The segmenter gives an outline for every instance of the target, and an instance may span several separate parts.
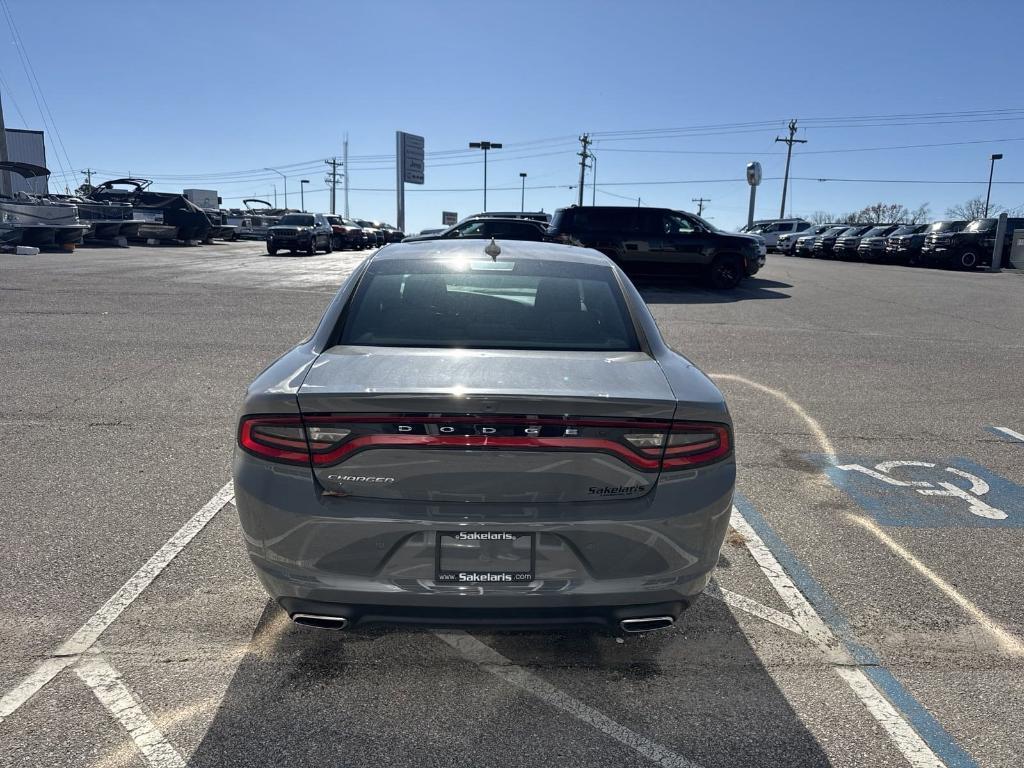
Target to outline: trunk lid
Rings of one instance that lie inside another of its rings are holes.
[[[566,352],[334,347],[318,357],[298,392],[299,406],[311,435],[315,476],[329,495],[417,501],[526,503],[595,501],[642,496],[652,489],[658,477],[657,433],[666,434],[677,402],[658,363],[644,352]]]

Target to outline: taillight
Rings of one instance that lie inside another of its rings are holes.
[[[334,466],[367,449],[441,449],[574,451],[606,453],[641,471],[650,472],[690,469],[713,463],[732,454],[730,428],[719,423],[648,421],[624,419],[566,419],[553,417],[385,415],[354,414],[348,415],[278,416],[245,416],[240,423],[238,441],[243,450],[270,461],[317,467]]]
[[[674,422],[670,431],[662,460],[662,470],[688,469],[713,463],[730,455],[732,448],[730,431],[725,425],[709,423]]]
[[[309,448],[301,418],[297,416],[244,416],[239,424],[238,443],[242,449],[254,455],[273,461],[294,464],[309,464]]]

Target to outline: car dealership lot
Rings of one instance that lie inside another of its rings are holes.
[[[937,765],[1017,765],[1024,748],[1024,578],[1019,553],[1024,542],[1024,451],[1020,372],[1024,366],[1024,282],[1018,274],[970,274],[769,257],[768,267],[733,293],[637,280],[667,340],[718,379],[736,418],[741,497],[713,589],[671,631],[624,639],[585,633],[507,633],[380,629],[334,634],[294,626],[268,601],[251,572],[226,484],[241,390],[263,366],[311,331],[333,291],[364,253],[268,257],[261,242],[199,248],[81,249],[73,255],[0,256],[0,355],[3,535],[0,670],[0,765],[116,766],[449,765]]]

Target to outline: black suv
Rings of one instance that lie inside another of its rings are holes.
[[[839,239],[847,235],[853,235],[860,231],[863,225],[858,225],[849,224],[845,225],[838,225],[828,230],[824,233],[815,238],[812,250],[812,255],[816,258],[833,258],[837,256],[836,251],[836,245]]]
[[[834,247],[833,254],[836,258],[847,260],[854,260],[858,258],[858,249],[862,238],[876,228],[883,225],[873,224],[863,224],[852,228],[841,234],[837,239]]]
[[[886,240],[886,260],[895,263],[914,265],[920,260],[925,239],[930,235],[942,233],[949,234],[960,231],[968,222],[960,220],[934,221],[926,226],[917,228],[913,233],[895,233]]]
[[[540,222],[524,219],[472,218],[463,221],[444,231],[433,235],[421,235],[406,237],[402,242],[412,242],[442,239],[460,238],[487,239],[493,238],[511,240],[541,241],[545,239],[545,228]]]
[[[998,222],[998,218],[983,218],[971,221],[960,232],[928,234],[922,249],[922,259],[929,264],[936,264],[964,269],[972,269],[980,265],[990,264],[995,241],[995,235]],[[1008,266],[1013,234],[1016,229],[1024,229],[1024,218],[1007,218],[1006,236],[1003,242],[1002,266]]]
[[[720,231],[699,217],[689,213],[660,208],[595,206],[573,207],[556,210],[547,231],[548,237],[555,241],[586,246],[602,252],[627,271],[671,273],[695,273],[707,276],[717,288],[734,288],[744,277],[754,275],[763,263],[762,245],[757,238]]]
[[[860,239],[860,243],[858,247],[858,256],[862,261],[885,261],[887,245],[890,238],[899,237],[906,235],[911,236],[917,232],[921,232],[928,226],[924,224],[917,225],[905,224],[897,225],[881,225],[864,234]]]
[[[276,255],[279,250],[304,251],[310,255],[315,255],[316,251],[321,249],[328,253],[333,252],[333,232],[332,227],[323,214],[301,213],[288,213],[281,217],[275,225],[268,228],[266,237],[268,254]]]

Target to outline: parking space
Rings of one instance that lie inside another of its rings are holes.
[[[667,340],[714,376],[728,398],[737,426],[740,496],[713,586],[673,630],[621,640],[601,634],[368,629],[336,634],[294,626],[264,595],[246,559],[228,482],[236,409],[244,386],[263,366],[311,330],[332,292],[364,253],[269,257],[260,243],[228,243],[198,248],[81,249],[73,255],[0,256],[1,387],[2,487],[5,538],[18,542],[16,557],[0,559],[5,633],[0,644],[0,765],[113,766],[485,765],[840,766],[1016,766],[1024,749],[1024,624],[1020,620],[1024,502],[1024,424],[1019,403],[1024,308],[1018,275],[963,274],[770,257],[766,269],[733,293],[639,281]]]

